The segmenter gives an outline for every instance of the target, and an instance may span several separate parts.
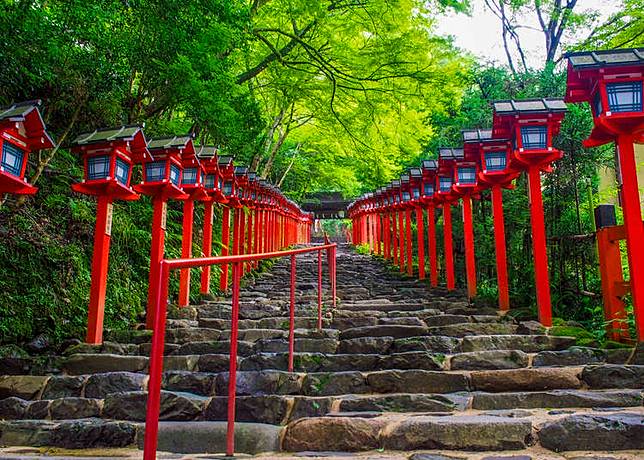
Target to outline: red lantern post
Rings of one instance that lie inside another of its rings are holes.
[[[438,276],[437,257],[436,244],[435,221],[435,191],[437,178],[438,162],[435,160],[424,160],[422,163],[422,178],[421,201],[427,209],[428,235],[428,256],[430,268],[430,287],[438,287]]]
[[[551,163],[562,157],[563,153],[553,147],[552,139],[559,131],[561,123],[567,109],[562,99],[537,99],[518,101],[498,101],[493,103],[494,111],[493,138],[510,138],[514,144],[510,167],[515,170],[525,170],[528,174],[529,191],[537,305],[540,323],[548,327],[552,325],[552,316],[546,240],[541,184],[541,172],[549,169]]]
[[[164,257],[164,247],[167,212],[167,200],[172,199],[185,200],[188,196],[180,189],[182,169],[181,155],[186,145],[193,149],[191,135],[182,137],[176,137],[158,138],[150,140],[148,146],[151,156],[143,160],[143,182],[134,186],[135,190],[142,194],[151,196],[153,205],[152,238],[150,256],[150,266],[146,323],[147,328],[152,329],[154,325],[154,308],[155,300],[158,294],[158,271],[160,262]]]
[[[420,280],[425,280],[425,263],[424,226],[423,209],[421,203],[421,194],[423,174],[421,168],[411,168],[409,171],[410,180],[411,204],[414,210],[417,229],[417,245],[418,267],[418,275]]]
[[[80,193],[97,197],[97,217],[95,226],[94,247],[88,317],[88,329],[86,343],[98,344],[102,343],[104,310],[109,257],[109,252],[112,224],[113,201],[118,199],[129,201],[136,200],[140,197],[130,186],[133,162],[138,162],[150,158],[143,132],[140,126],[120,126],[122,127],[101,129],[79,135],[73,142],[72,152],[82,155],[84,166],[84,177],[83,182],[71,185],[73,190]]]
[[[223,185],[218,165],[217,147],[211,146],[200,146],[197,156],[205,171],[204,187],[208,197],[203,199],[204,203],[204,215],[203,232],[202,251],[203,257],[210,257],[212,254],[212,239],[214,212],[214,203],[226,204],[227,200],[223,194],[222,189]],[[204,266],[201,273],[200,292],[203,294],[209,294],[210,290],[211,270],[211,266]]]
[[[234,167],[232,157],[226,156],[220,156],[218,162],[218,167],[221,175],[222,185],[222,194],[227,203],[222,212],[221,256],[229,255],[230,251],[230,225],[231,215],[230,211],[238,204],[235,195],[235,186]],[[220,289],[222,292],[228,290],[229,270],[229,265],[221,264]]]
[[[642,212],[633,143],[644,143],[644,109],[643,105],[644,91],[644,48],[572,53],[568,54],[568,72],[566,102],[589,102],[593,110],[594,128],[588,139],[584,143],[585,147],[599,146],[613,141],[616,145],[616,159],[621,202],[625,226],[631,291],[637,332],[639,342],[644,341],[644,227],[642,223]],[[608,322],[624,316],[625,312],[611,312],[607,318]]]
[[[37,193],[37,188],[29,184],[25,178],[29,154],[33,151],[54,148],[54,143],[47,131],[39,110],[42,101],[37,100],[18,103],[0,108],[0,143],[2,147],[0,158],[0,201],[5,193],[28,195]]]

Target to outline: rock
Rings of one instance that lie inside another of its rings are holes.
[[[112,394],[134,391],[140,391],[146,389],[147,375],[130,372],[110,372],[90,375],[85,386],[85,397],[103,399]]]
[[[208,354],[199,356],[196,368],[199,372],[224,372],[230,370],[230,359],[229,355],[225,354]]]
[[[528,355],[521,351],[515,350],[495,350],[491,351],[483,351],[463,353],[452,356],[450,360],[450,370],[480,370],[503,369],[511,369],[524,368],[528,366],[529,360]]]
[[[310,373],[305,376],[302,386],[302,390],[305,395],[316,396],[321,396],[356,393],[364,393],[368,391],[368,386],[363,373],[347,371],[349,372],[329,373]]]
[[[439,315],[425,318],[425,322],[428,327],[444,326],[454,324],[460,324],[469,322],[470,318],[464,315],[444,314]]]
[[[0,376],[0,399],[7,398],[14,396],[23,399],[28,400],[33,399],[38,397],[41,391],[50,377],[43,376],[21,375],[6,375],[4,376]]]
[[[644,388],[644,366],[634,365],[602,365],[598,366],[585,366],[581,375],[582,380],[591,388],[630,388],[639,389]]]
[[[245,371],[237,372],[236,377],[236,395],[244,395],[276,394],[280,395],[297,394],[301,391],[304,377],[302,374],[291,373],[282,371],[269,370],[265,371]],[[218,374],[216,380],[216,395],[228,395],[228,390],[229,372]]]
[[[152,336],[152,330],[142,329],[140,330],[118,330],[106,331],[105,335],[105,339],[108,340],[121,343],[134,343],[139,344],[149,342],[151,342]]]
[[[27,407],[29,403],[21,398],[15,397],[8,397],[10,398],[0,399],[0,420],[18,420],[24,418]]]
[[[486,456],[481,459],[482,460],[532,460],[532,457],[527,455],[522,455],[502,456],[494,455],[492,456]]]
[[[339,330],[344,330],[357,328],[374,326],[378,323],[378,319],[374,317],[365,315],[366,316],[346,317],[334,317],[331,323],[331,327],[335,328]]]
[[[28,351],[34,353],[41,353],[45,351],[50,347],[51,343],[49,336],[46,334],[39,334],[24,346]]]
[[[567,350],[559,351],[544,351],[537,354],[533,359],[533,367],[552,366],[576,366],[597,363],[605,361],[606,357],[606,352],[602,350],[583,347],[572,347]]]
[[[146,416],[147,392],[136,391],[136,392],[121,393],[110,395],[105,399],[103,411],[104,416],[114,419],[138,421],[144,421]],[[161,403],[160,420],[194,420],[201,416],[203,408],[203,402],[194,398],[190,399],[182,394],[163,391],[161,393]]]
[[[31,401],[26,409],[24,419],[38,420],[45,419],[49,417],[49,409],[52,401],[46,400],[40,400],[38,401]]]
[[[166,329],[166,341],[169,343],[175,343],[180,344],[190,342],[215,341],[220,339],[220,330],[206,328],[178,328],[174,329]]]
[[[572,337],[560,337],[541,335],[533,335],[529,336],[523,335],[481,335],[479,336],[468,336],[463,338],[461,347],[463,352],[498,350],[520,350],[528,353],[549,350],[558,350],[567,348],[575,344],[576,339]]]
[[[611,450],[644,449],[644,418],[641,414],[629,413],[620,413],[618,414],[596,415],[586,414],[568,416],[545,424],[540,427],[539,438],[542,445],[547,448],[555,451],[594,450],[606,451]]]
[[[163,366],[164,370],[171,371],[193,371],[197,367],[200,356],[192,355],[175,355],[171,356],[164,356],[163,361]]]
[[[51,445],[51,435],[53,430],[57,425],[47,421],[23,420],[14,420],[16,421],[0,422],[0,445],[5,446],[40,446]]]
[[[387,354],[394,342],[394,337],[360,337],[355,339],[342,340],[339,342],[338,353],[348,353],[371,354]]]
[[[142,372],[147,368],[148,358],[139,356],[124,356],[112,354],[74,354],[62,361],[61,366],[64,371],[69,374],[74,375],[114,372],[120,371],[137,372]]]
[[[283,450],[288,451],[313,451],[328,450],[328,446],[332,446],[335,451],[362,451],[380,448],[379,436],[380,430],[385,426],[385,421],[378,419],[367,419],[343,417],[321,417],[319,418],[303,418],[288,425],[283,440]]]
[[[477,335],[493,335],[516,334],[517,330],[517,326],[515,324],[505,323],[462,323],[436,327],[430,327],[428,333],[432,335],[440,335],[456,337],[463,337]]]
[[[596,407],[621,407],[640,406],[643,400],[641,392],[636,390],[591,391],[576,390],[555,390],[544,392],[517,392],[495,393],[473,393],[472,408],[481,410],[523,408],[525,409],[536,408]]]
[[[410,369],[433,370],[442,370],[444,367],[446,359],[444,354],[436,354],[420,351],[414,352],[397,353],[382,357],[377,367],[381,369]],[[366,369],[363,367],[356,367],[359,369]]]
[[[398,338],[428,335],[428,328],[420,326],[390,325],[376,325],[349,329],[342,331],[340,336],[341,340],[351,339],[361,337],[391,337]]]
[[[460,339],[454,337],[440,336],[420,336],[418,337],[409,337],[395,340],[393,347],[393,351],[397,353],[412,351],[427,351],[437,353],[453,353],[458,350],[460,343]]]
[[[418,370],[396,371],[386,370],[388,371],[371,372],[366,375],[367,384],[371,390],[376,393],[448,393],[460,391],[467,391],[469,388],[468,381],[464,375],[458,374]]]
[[[55,420],[80,419],[85,418],[100,417],[100,409],[99,400],[74,397],[69,397],[52,400],[50,408],[51,418]]]
[[[0,357],[0,375],[24,375],[29,373],[32,367],[32,359],[28,357],[24,358],[14,357]]]
[[[531,320],[529,321],[524,321],[520,322],[517,331],[518,334],[527,335],[538,335],[545,334],[547,330],[542,324],[537,321]]]
[[[409,460],[467,460],[466,457],[459,456],[455,456],[439,454],[426,454],[419,453],[413,454],[409,457]]]
[[[118,421],[88,420],[79,420],[77,421],[69,421],[61,423],[52,430],[50,444],[57,447],[76,449],[81,448],[111,447],[110,448],[131,446],[135,442],[137,430],[136,426],[130,423]]]
[[[389,395],[367,395],[363,396],[349,395],[341,399],[338,410],[342,412],[366,412],[370,411],[381,412],[450,412],[455,409],[455,405],[453,401],[441,395],[411,394],[393,394]]]
[[[163,373],[163,381],[162,386],[164,390],[179,392],[187,392],[204,396],[211,396],[215,395],[215,386],[216,374],[196,372],[180,371],[172,371]]]
[[[471,373],[472,390],[488,391],[492,392],[515,391],[532,391],[556,389],[575,389],[581,387],[581,382],[578,377],[579,369],[571,368],[530,368],[526,369],[481,371],[475,371]]]
[[[296,339],[294,342],[294,346],[295,352],[303,352],[326,353],[331,354],[336,353],[338,342],[333,339]],[[268,352],[273,353],[288,352],[289,348],[288,340],[282,339],[263,339],[256,342],[255,349],[258,352]]]
[[[206,452],[226,452],[226,440],[227,422],[160,422],[159,428],[158,451],[188,454],[198,454]],[[235,423],[235,453],[255,454],[263,452],[274,452],[280,450],[280,439],[281,427],[263,424],[245,423]],[[137,437],[139,449],[143,448],[144,435]]]
[[[42,396],[43,399],[54,399],[66,397],[80,397],[83,386],[87,378],[84,376],[76,377],[78,376],[68,376],[54,375],[46,383]]]
[[[172,355],[195,355],[218,354],[229,354],[230,350],[230,341],[222,341],[208,342],[190,342],[180,345],[177,349],[172,352]],[[238,356],[247,356],[253,353],[254,344],[250,342],[238,341]]]
[[[320,417],[326,415],[331,411],[334,398],[328,397],[304,397],[296,396],[294,399],[293,407],[289,415],[289,423],[302,418],[311,417]]]
[[[288,400],[285,396],[271,395],[264,395],[260,396],[241,396],[236,398],[236,421],[247,422],[265,423],[275,425],[279,425],[284,422],[288,411]],[[207,407],[205,413],[206,420],[219,421],[223,421],[227,420],[228,397],[213,397]]]
[[[428,325],[417,317],[408,316],[410,317],[399,317],[381,318],[378,320],[378,324],[383,325],[399,325],[416,326],[425,327]]]
[[[532,425],[530,420],[510,418],[483,416],[450,416],[442,417],[420,416],[407,418],[384,429],[382,436],[382,444],[385,449],[403,450],[424,449],[481,450],[510,450],[527,448],[531,441]]]

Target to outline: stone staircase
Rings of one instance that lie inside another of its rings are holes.
[[[369,458],[411,458],[419,460],[462,458],[513,459],[571,458],[554,452],[614,452],[601,458],[635,459],[644,457],[644,356],[629,349],[603,350],[575,346],[575,338],[552,336],[536,322],[518,322],[491,309],[470,307],[461,294],[433,288],[398,273],[374,258],[357,255],[344,246],[338,251],[338,308],[334,311],[326,307],[322,330],[317,330],[317,256],[298,256],[298,274],[294,373],[287,372],[288,344],[289,266],[284,259],[243,290],[240,307],[236,445],[238,452],[307,452],[299,455],[329,457],[328,451],[349,452],[371,451]],[[151,334],[143,330],[108,333],[105,344],[97,346],[71,342],[55,355],[0,359],[0,446],[52,446],[62,448],[117,448],[142,446],[146,399],[147,371]],[[227,299],[171,312],[168,322],[159,443],[159,450],[184,454],[224,451],[231,307]]]

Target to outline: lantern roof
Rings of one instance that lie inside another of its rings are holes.
[[[233,158],[230,156],[219,156],[218,159],[218,163],[220,167],[228,167],[232,166],[233,162]]]
[[[422,169],[425,171],[434,171],[438,169],[438,164],[437,160],[423,160],[422,163]]]
[[[463,140],[464,143],[477,142],[481,142],[493,139],[492,131],[492,127],[488,129],[470,129],[461,131]]]
[[[131,152],[134,156],[136,161],[146,158],[151,157],[147,145],[142,126],[136,125],[124,125],[119,127],[100,128],[90,132],[86,132],[78,135],[72,144],[81,148],[103,144],[103,145],[115,143],[127,143]]]
[[[443,147],[439,149],[439,160],[458,160],[464,158],[464,148],[455,148]]]
[[[218,153],[218,148],[214,146],[207,146],[201,145],[203,146],[196,147],[197,151],[196,154],[199,159],[212,159],[216,157]]]
[[[567,107],[562,98],[542,98],[540,99],[510,100],[504,100],[496,101],[492,103],[495,115],[515,115],[539,113],[544,113],[567,112]]]
[[[13,122],[22,123],[24,127],[27,140],[30,148],[34,149],[53,148],[55,143],[52,138],[46,130],[45,124],[40,113],[41,100],[32,100],[12,104],[4,107],[0,107],[0,122]]]
[[[234,174],[239,177],[242,176],[246,176],[248,173],[248,168],[244,166],[235,166],[234,169]]]
[[[634,48],[630,49],[621,49],[575,52],[566,53],[565,56],[574,70],[578,70],[592,68],[597,68],[613,66],[627,66],[640,64],[644,64],[644,48]]]
[[[248,180],[253,182],[257,181],[257,176],[256,172],[252,171],[248,171]]]
[[[408,174],[404,174],[400,176],[400,181],[402,184],[406,184],[409,183],[410,179],[410,175]]]
[[[158,137],[150,139],[148,143],[148,150],[165,149],[192,149],[194,152],[193,138],[190,134],[186,136],[180,136]]]
[[[412,180],[413,179],[421,179],[422,177],[422,169],[418,167],[414,167],[409,169],[409,174]]]

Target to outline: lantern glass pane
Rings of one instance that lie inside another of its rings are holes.
[[[638,82],[610,83],[606,84],[606,89],[608,97],[608,101],[611,112],[642,112],[642,81]]]
[[[547,126],[526,126],[521,128],[522,145],[524,149],[528,150],[543,149],[547,149]]]
[[[412,192],[413,194],[413,199],[419,199],[420,197],[420,189],[418,188],[413,188]]]
[[[173,184],[177,186],[179,186],[181,177],[181,169],[176,165],[171,163],[170,168],[170,179]]]
[[[476,167],[458,167],[458,178],[460,184],[476,184]]]
[[[217,179],[217,187],[220,191],[223,187],[223,182],[222,178],[218,176]]]
[[[485,165],[487,171],[503,171],[506,167],[507,160],[505,151],[495,151],[493,152],[485,152]]]
[[[254,200],[256,199],[256,192],[254,191],[252,191],[251,195],[251,199]]]
[[[157,182],[165,180],[166,162],[164,161],[156,161],[152,162],[146,163],[145,168],[145,182]]]
[[[223,192],[225,195],[231,195],[232,193],[232,182],[228,181],[227,181],[224,183]]]
[[[205,187],[210,190],[215,189],[215,184],[217,179],[216,175],[215,175],[209,174],[211,175],[206,175],[205,182]]]
[[[426,183],[425,185],[424,183],[424,195],[428,197],[430,197],[434,195],[434,185],[430,183]]]
[[[243,192],[244,192],[242,188],[240,187],[239,186],[236,190],[236,196],[240,198],[243,196]]]
[[[116,157],[116,169],[115,176],[118,182],[124,185],[128,186],[129,182],[130,164],[123,159]]]
[[[403,193],[403,201],[407,202],[408,201],[411,199],[410,193],[406,191],[404,192]]]
[[[21,176],[23,161],[25,154],[23,150],[11,143],[5,141],[3,145],[1,165],[2,169],[12,175],[19,177]]]
[[[181,183],[184,185],[193,185],[197,183],[198,182],[199,174],[199,169],[197,168],[187,168],[183,170],[183,176],[181,179]]]
[[[107,155],[103,155],[99,156],[89,157],[87,161],[87,180],[97,180],[106,179],[110,174],[110,162],[111,158]]]
[[[441,177],[439,178],[440,186],[440,191],[443,192],[449,192],[451,191],[452,183],[452,178],[450,177]]]

